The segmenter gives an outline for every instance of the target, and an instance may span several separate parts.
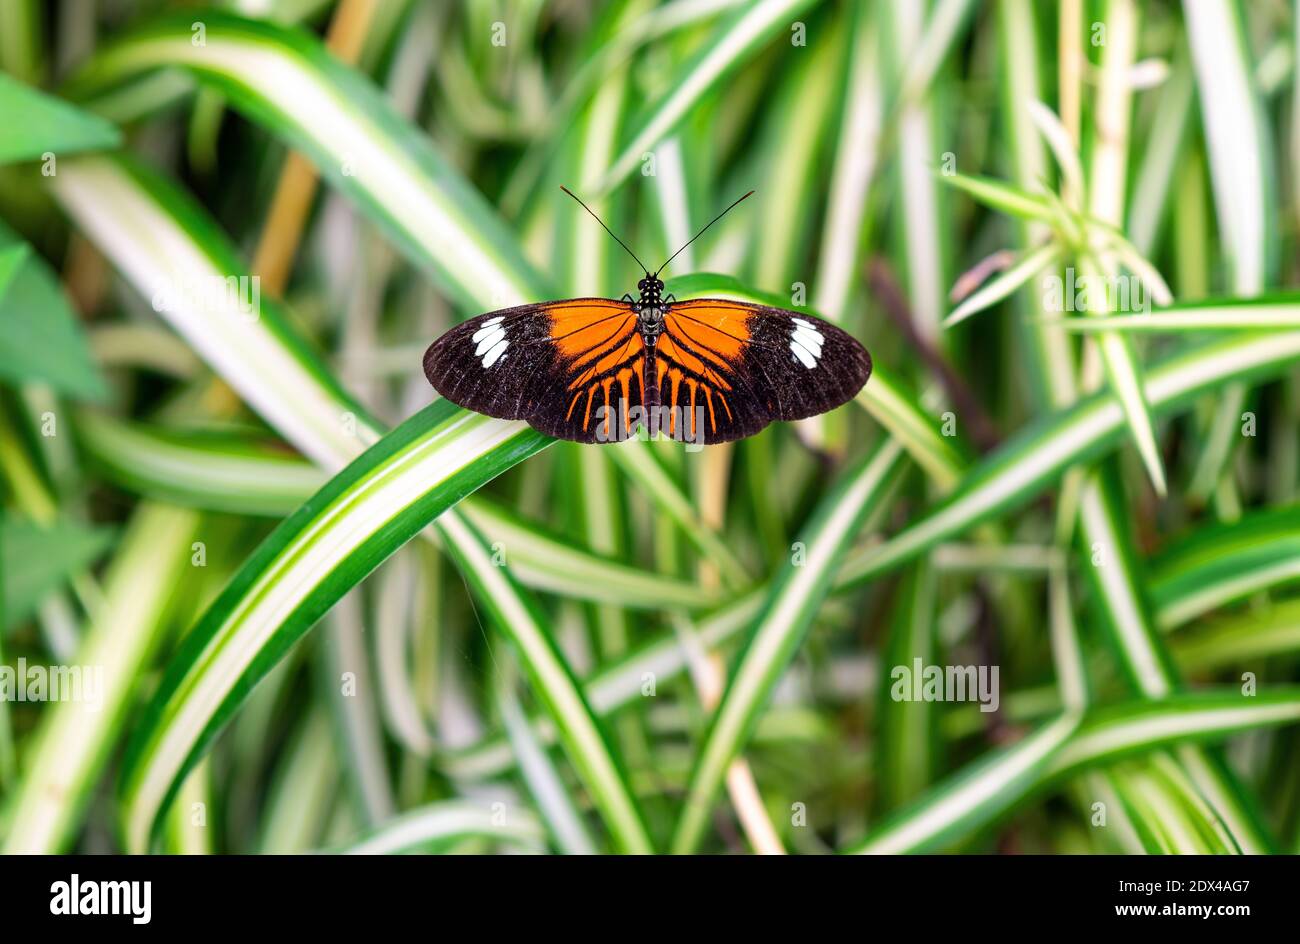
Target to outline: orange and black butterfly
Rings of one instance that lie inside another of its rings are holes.
[[[753,435],[774,420],[797,420],[825,412],[852,400],[871,373],[871,359],[863,346],[843,330],[814,317],[772,307],[722,299],[678,300],[664,293],[659,274],[680,251],[652,273],[637,260],[646,275],[638,284],[639,299],[582,298],[530,304],[480,315],[453,328],[428,347],[423,363],[427,379],[442,396],[461,406],[493,417],[523,420],[549,436],[585,443],[619,442],[641,430],[692,443],[721,443]]]

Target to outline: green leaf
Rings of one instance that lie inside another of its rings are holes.
[[[740,753],[776,683],[796,653],[834,577],[835,565],[870,511],[888,491],[889,483],[903,469],[901,447],[890,440],[846,471],[838,485],[823,500],[801,538],[807,549],[808,560],[791,560],[775,581],[733,672],[697,760],[685,806],[671,846],[676,853],[692,852],[698,845],[708,821],[714,799],[731,761]]]
[[[33,382],[46,383],[57,391],[80,399],[99,400],[106,394],[106,387],[90,354],[79,324],[54,274],[13,232],[0,223],[0,378],[19,384]]]
[[[1265,589],[1287,585],[1300,578],[1300,506],[1270,508],[1232,523],[1204,526],[1164,549],[1153,561],[1150,591],[1160,627],[1168,630],[1187,623],[1212,610],[1240,600]]]
[[[1041,196],[992,178],[959,174],[942,174],[943,181],[966,192],[984,204],[1009,215],[1025,221],[1056,222],[1059,216],[1050,203]]]
[[[1041,248],[1026,254],[1013,266],[973,293],[953,310],[943,322],[943,328],[951,328],[971,316],[990,307],[1013,293],[1035,276],[1056,263],[1060,254],[1059,249],[1050,243]]]
[[[47,527],[21,520],[11,515],[0,518],[0,579],[4,580],[0,599],[3,603],[4,627],[9,628],[29,618],[47,595],[99,559],[113,542],[115,529],[89,527],[62,519]]]
[[[610,190],[625,180],[642,160],[645,152],[650,151],[677,126],[695,104],[715,88],[736,68],[759,51],[780,32],[788,29],[801,11],[810,5],[810,0],[759,0],[746,6],[722,24],[701,46],[700,52],[681,69],[667,85],[668,90],[630,123],[637,132],[611,162],[609,168],[593,189],[599,194]]]
[[[6,130],[0,138],[0,164],[39,159],[49,152],[58,158],[78,152],[116,148],[121,142],[121,136],[117,128],[100,117],[82,111],[66,103],[38,91],[0,72],[0,123]]]
[[[76,436],[99,471],[121,487],[146,495],[209,511],[283,517],[293,512],[327,481],[328,476],[316,466],[275,446],[238,432],[175,429],[140,423],[127,423],[97,411],[77,414]],[[488,499],[477,496],[460,509],[489,540],[509,547],[511,573],[525,586],[578,599],[648,609],[672,608],[699,609],[720,603],[718,594],[688,582],[643,571],[565,540]]]
[[[16,245],[0,250],[0,302],[3,302],[4,296],[14,279],[21,270],[27,259],[30,249],[25,245]]]
[[[150,657],[165,638],[170,604],[185,571],[189,568],[199,516],[187,510],[143,503],[133,514],[107,573],[103,600],[77,650],[74,662],[99,680],[98,701],[60,701],[44,712],[25,764],[22,785],[12,800],[12,825],[0,850],[7,854],[46,854],[64,852],[72,839],[90,793],[124,729],[128,710],[147,693],[143,689]]]
[[[843,568],[846,581],[859,582],[888,570],[1008,508],[1028,502],[1070,465],[1098,457],[1115,444],[1124,424],[1124,415],[1113,394],[1103,391],[1036,422],[981,461],[966,474],[959,486],[929,513],[880,546],[854,552]],[[1197,395],[1233,381],[1262,379],[1281,375],[1300,354],[1300,332],[1236,336],[1213,344],[1190,347],[1146,371],[1146,394],[1156,416],[1171,414],[1188,405]]]
[[[128,750],[122,785],[124,832],[130,849],[146,850],[165,809],[191,769],[255,684],[341,595],[434,518],[450,549],[464,564],[478,563],[482,545],[450,507],[494,476],[551,442],[524,424],[487,418],[439,401],[387,436],[337,384],[267,298],[252,319],[223,294],[193,293],[161,311],[280,433],[327,468],[337,468],[369,441],[375,444],[277,529],[243,567],[177,653]],[[86,221],[101,247],[146,295],[165,290],[175,279],[196,280],[239,273],[231,248],[209,220],[168,183],[144,170],[103,159],[81,159],[63,170],[56,192],[76,218]],[[650,845],[635,804],[585,702],[551,647],[543,624],[506,622],[530,679],[550,686],[543,701],[564,714],[555,720],[574,761],[622,849],[648,852]],[[530,609],[507,576],[488,581],[480,573],[471,581],[481,589],[491,585],[489,605],[517,615]],[[160,239],[169,240],[173,255],[162,260],[150,249]]]
[[[1079,725],[1079,717],[1067,714],[1026,737],[1013,746],[986,756],[885,820],[861,841],[844,850],[854,854],[883,854],[916,853],[944,847],[972,833],[1006,811],[1043,779],[1051,761],[1065,746]]]
[[[1289,293],[1238,301],[1210,301],[1172,306],[1147,313],[1085,318],[1052,318],[1051,322],[1073,332],[1126,331],[1130,332],[1192,334],[1196,332],[1294,330],[1300,327],[1300,296]]]
[[[544,843],[544,832],[535,815],[513,803],[502,821],[489,803],[466,800],[444,800],[413,809],[391,819],[359,839],[328,851],[352,855],[372,855],[395,854],[422,851],[430,846],[467,838],[481,838],[534,850],[539,849]]]
[[[1067,712],[1010,747],[988,754],[873,829],[864,839],[844,850],[853,853],[919,853],[947,847],[975,833],[1038,790],[1087,768],[1145,754],[1178,743],[1215,741],[1239,732],[1300,722],[1300,691],[1290,687],[1248,699],[1235,692],[1171,696],[1163,700],[1135,702],[1095,709],[1082,718]]]
[[[1184,3],[1183,8],[1209,162],[1220,241],[1230,269],[1232,293],[1246,297],[1257,295],[1269,287],[1277,267],[1278,251],[1274,146],[1252,66],[1251,42],[1240,5],[1230,0],[1210,0],[1204,3]],[[1234,432],[1247,395],[1243,387],[1233,386],[1221,396],[1192,481],[1192,495],[1207,497],[1218,483],[1240,438]]]
[[[335,602],[388,555],[462,497],[545,444],[541,435],[464,413],[442,401],[420,412],[361,456],[276,529],[246,563],[176,653],[129,746],[123,777],[125,829],[131,849],[145,850],[159,815],[190,769],[258,681]]]
[[[76,415],[76,436],[101,473],[121,486],[182,505],[237,514],[285,516],[305,502],[329,478],[321,469],[278,446],[239,433],[211,430],[180,430],[146,424],[124,422],[100,411],[86,411]]]
[[[88,97],[105,92],[124,79],[166,66],[180,67],[221,92],[234,107],[308,155],[331,183],[358,203],[412,261],[427,268],[469,313],[546,298],[545,282],[525,260],[516,240],[480,194],[432,147],[427,137],[401,118],[385,96],[361,75],[341,64],[315,37],[293,29],[210,10],[204,12],[205,42],[201,46],[191,43],[191,14],[161,19],[99,53],[68,85],[69,94]]]

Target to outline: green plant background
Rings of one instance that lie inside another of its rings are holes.
[[[7,852],[1049,852],[1300,853],[1300,599],[1300,296],[1292,295],[1299,148],[1296,9],[1288,4],[781,0],[358,2],[44,4],[3,0],[0,25],[0,665],[89,666],[104,673],[96,702],[0,700],[0,847]],[[681,298],[723,295],[809,311],[839,323],[870,346],[876,371],[857,399],[834,413],[698,452],[666,441],[583,448],[437,401],[418,369],[424,346],[459,319],[526,301],[628,291],[639,272],[558,186],[573,188],[646,258],[663,258],[743,191],[758,192],[675,260],[667,288]],[[915,664],[997,666],[999,706],[894,698],[893,668]],[[200,285],[250,289],[269,257],[285,264],[288,280],[262,279],[251,311]],[[288,189],[306,184],[301,229],[276,222]],[[1053,301],[1052,278],[1112,287]]]

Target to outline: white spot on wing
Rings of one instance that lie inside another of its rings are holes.
[[[509,343],[503,332],[496,336],[498,340],[484,355],[482,361],[484,368],[489,368],[497,361],[501,359],[504,355]]]
[[[479,329],[473,334],[471,339],[473,343],[478,343],[490,336],[496,334],[504,336],[504,328],[500,327],[504,316],[497,316],[482,323]],[[481,346],[479,352],[481,353]]]
[[[800,318],[793,318],[793,322],[795,326],[792,332],[790,346],[793,356],[808,369],[815,368],[821,356],[824,337],[821,333],[812,323]]]
[[[480,339],[475,352],[476,355],[481,355],[501,341],[505,339],[505,332],[499,329],[495,329]]]

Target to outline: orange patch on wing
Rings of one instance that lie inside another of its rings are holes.
[[[546,312],[551,321],[550,337],[564,357],[575,358],[597,347],[604,347],[601,342],[615,335],[625,339],[625,328],[629,320],[634,321],[635,317],[625,304],[610,302],[603,304],[589,300],[580,300],[569,302],[560,302],[546,307]]]
[[[681,338],[701,355],[713,361],[720,367],[737,363],[743,355],[743,345],[751,338],[748,327],[749,311],[743,308],[702,300],[679,303],[670,308],[665,318],[666,330]]]

